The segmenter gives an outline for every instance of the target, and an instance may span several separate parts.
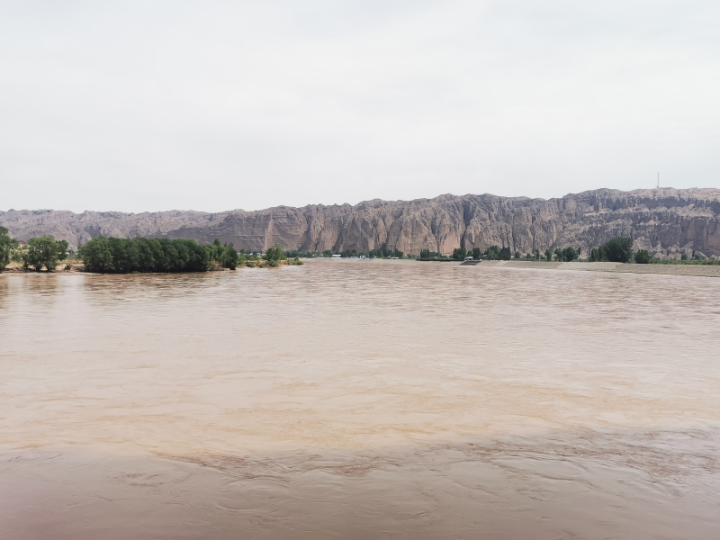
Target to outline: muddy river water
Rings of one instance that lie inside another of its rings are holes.
[[[720,537],[720,278],[534,270],[402,261],[323,261],[294,267],[189,275],[3,275],[0,285],[0,537],[14,540],[83,539],[549,539],[714,539]]]

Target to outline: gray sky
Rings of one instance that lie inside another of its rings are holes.
[[[488,1],[363,0],[249,1],[0,1],[0,209],[46,208],[138,211],[179,209],[216,210],[322,203],[354,203],[371,198],[410,199],[443,194],[487,193],[549,197],[603,187],[626,189],[653,187],[659,170],[662,185],[677,187],[720,187],[720,8],[718,0]]]

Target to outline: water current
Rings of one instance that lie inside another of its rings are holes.
[[[190,275],[2,275],[0,285],[0,537],[15,540],[84,539],[448,539],[715,539],[720,535],[720,282],[713,278],[500,268],[403,261],[325,261],[300,266]]]

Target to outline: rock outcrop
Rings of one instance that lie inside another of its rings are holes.
[[[253,212],[239,210],[217,213],[178,211],[133,214],[116,212],[19,211],[0,212],[0,223],[19,239],[48,234],[67,241],[74,247],[96,236],[192,238],[208,243],[217,237],[240,248],[260,250],[280,241],[284,248],[311,251],[354,249],[364,251],[379,247],[396,248],[408,254],[418,254],[422,248],[448,254],[458,247],[485,249],[491,245],[508,246],[513,252],[530,253],[537,249],[571,246],[582,249],[584,253],[616,236],[632,236],[636,248],[643,248],[660,257],[678,257],[682,251],[697,251],[708,257],[720,256],[720,189],[661,189],[626,191],[603,189],[548,200],[487,195],[444,196],[410,201],[368,201],[353,205],[311,205],[300,208],[282,206]]]

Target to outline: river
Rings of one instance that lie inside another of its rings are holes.
[[[405,261],[314,261],[301,266],[189,275],[0,275],[0,537],[16,540],[84,539],[447,539],[715,539],[720,529],[720,282],[712,278],[476,267]]]

